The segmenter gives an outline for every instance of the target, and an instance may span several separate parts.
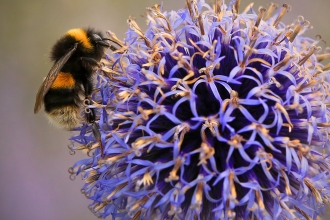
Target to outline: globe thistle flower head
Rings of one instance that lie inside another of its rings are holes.
[[[311,26],[301,15],[293,24],[285,25],[280,20],[291,7],[285,4],[277,10],[275,5],[254,11],[251,4],[240,13],[239,1],[231,1],[228,5],[218,0],[213,7],[201,0],[196,1],[186,0],[187,7],[177,11],[163,12],[160,5],[148,8],[148,29],[144,32],[132,18],[127,19],[129,27],[125,41],[121,41],[113,33],[108,32],[110,40],[114,43],[112,54],[107,56],[98,72],[97,92],[93,97],[94,103],[85,107],[98,109],[99,119],[95,126],[84,124],[72,140],[80,144],[71,146],[71,150],[83,150],[94,153],[88,158],[78,162],[69,170],[72,175],[82,174],[85,184],[81,190],[92,202],[90,209],[98,216],[104,218],[109,216],[113,219],[291,219],[301,218],[314,219],[320,216],[325,205],[329,203],[329,160],[326,152],[329,146],[329,66],[319,62],[328,57],[328,53],[321,54],[318,44],[322,39],[313,40],[302,35]]]

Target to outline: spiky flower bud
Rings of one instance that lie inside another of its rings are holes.
[[[73,176],[82,173],[85,183],[81,191],[94,202],[89,207],[95,214],[104,218],[111,215],[113,219],[292,219],[301,218],[314,219],[321,214],[325,204],[329,204],[329,159],[326,153],[329,148],[329,90],[330,66],[321,64],[319,60],[330,54],[319,54],[318,41],[301,36],[310,24],[301,16],[291,25],[285,26],[280,20],[291,6],[284,4],[277,12],[273,3],[268,10],[261,8],[256,12],[250,6],[241,13],[238,0],[226,5],[220,0],[212,7],[201,0],[187,0],[187,8],[176,11],[163,12],[161,6],[148,7],[148,28],[144,33],[133,19],[128,19],[129,29],[125,40],[121,41],[112,33],[108,32],[114,52],[105,59],[98,73],[97,93],[93,97],[94,103],[85,107],[97,109],[99,117],[96,125],[83,125],[72,139],[81,145],[70,147],[73,151],[83,149],[94,153],[91,157],[77,162],[70,170]],[[100,132],[99,138],[93,137]]]

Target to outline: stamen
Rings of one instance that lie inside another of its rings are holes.
[[[134,203],[135,204],[128,209],[130,210],[128,211],[133,212],[140,207],[142,207],[150,198],[151,197],[156,193],[154,192],[152,192],[145,196],[141,199]]]
[[[285,117],[289,124],[291,129],[289,130],[292,130],[293,126],[293,125],[290,119],[289,115],[286,110],[280,103],[276,103],[275,105],[275,109],[278,109]]]
[[[133,216],[132,220],[136,220],[140,219],[140,216],[142,212],[142,210],[140,210]]]
[[[244,69],[246,66],[246,62],[250,56],[251,56],[253,52],[258,52],[252,47],[254,47],[254,43],[253,45],[249,46],[246,45],[245,56],[244,56],[242,61],[240,63],[240,67]]]
[[[265,204],[264,206],[263,198],[261,196],[261,192],[259,190],[255,190],[255,193],[258,204],[260,209],[263,210],[265,209]]]
[[[236,2],[233,6],[232,4],[232,21],[234,22],[236,20],[238,13],[236,10],[235,4],[236,6],[237,0]]]
[[[224,36],[225,35],[228,33],[222,28],[222,27],[220,24],[218,27]],[[218,19],[220,22],[221,19],[221,17],[220,19],[218,15]]]
[[[271,16],[272,12],[273,13],[276,9],[277,11],[278,5],[273,3],[274,2],[271,2],[269,8],[267,10],[263,20],[267,21]]]
[[[197,16],[198,18],[197,14],[199,12],[195,9],[197,9],[195,4],[194,1],[195,0],[186,0],[187,6],[192,20],[194,23]],[[192,8],[192,3],[194,6],[194,8]]]
[[[306,179],[305,177],[304,182],[306,185],[310,190],[314,196],[315,199],[317,203],[321,203],[323,201],[322,198],[322,197],[318,189],[316,189],[310,181]]]
[[[310,87],[318,83],[318,81],[316,80],[312,80],[308,83],[304,84],[294,90],[299,93],[305,89]]]
[[[125,182],[123,183],[118,186],[106,197],[108,199],[106,200],[111,200],[111,199],[115,194],[121,190],[126,186],[128,185],[128,182]]]
[[[215,137],[216,134],[216,129],[219,125],[220,124],[217,120],[217,119],[212,118],[208,118],[205,120],[205,124],[204,122],[203,127],[208,128]],[[207,142],[207,140],[206,136],[202,136],[203,141]],[[202,135],[204,135],[203,133]]]
[[[322,71],[326,71],[330,70],[330,63],[329,63],[323,67],[322,70]]]
[[[286,110],[295,110],[299,112],[297,113],[301,113],[299,114],[303,113],[304,109],[303,108],[299,103],[296,102],[294,103],[293,104],[284,106]]]
[[[329,128],[330,127],[330,123],[316,123],[316,126],[320,127],[324,127]],[[312,125],[314,123],[311,122],[307,122]]]
[[[91,171],[88,175],[87,180],[86,178],[85,183],[90,183],[94,182],[98,180],[100,176],[101,175],[96,172],[98,171],[93,170],[95,171]]]
[[[168,32],[172,32],[172,29],[170,24],[168,20],[161,12],[159,8],[159,5],[157,4],[152,7],[153,8],[147,7],[147,9],[150,15],[154,18],[160,18],[164,20],[165,20],[165,21],[167,25],[167,27],[165,27],[163,26],[166,31]]]
[[[233,89],[230,93],[231,100],[231,104],[235,105],[233,106],[238,106],[239,104],[239,99],[238,92],[234,90]]]
[[[330,47],[327,47],[324,49],[324,53],[322,54],[318,54],[316,55],[318,63],[319,62],[320,62],[324,60],[329,58],[330,56]]]
[[[177,173],[180,168],[181,164],[185,161],[185,159],[181,157],[179,157],[177,158],[172,171],[169,173],[169,177],[165,178],[165,182],[175,181],[179,179],[179,176],[177,176]]]
[[[131,145],[137,156],[139,156],[141,154],[141,150],[145,147],[152,143],[156,143],[155,142],[159,143],[163,143],[165,142],[161,140],[161,136],[160,134],[156,134],[156,135],[149,137],[141,137],[137,139],[136,140],[136,141],[131,144]]]
[[[124,48],[124,43],[120,40],[118,39],[116,35],[112,32],[110,31],[105,32],[107,33],[110,39],[109,39],[110,41],[115,43],[122,48],[123,46]]]
[[[203,190],[204,182],[199,182],[197,186],[197,191],[195,197],[196,205],[201,206],[202,202],[203,194]]]
[[[201,210],[203,195],[203,190],[205,182],[201,181],[197,183],[197,186],[194,194],[194,198],[192,204],[191,202],[190,208],[195,210],[198,214]],[[197,177],[200,179],[204,177],[201,174]]]
[[[236,214],[230,207],[230,201],[232,200],[228,199],[226,201],[226,210],[228,218],[229,219],[235,219]]]
[[[290,60],[291,62],[292,56],[288,55],[286,55],[283,60],[282,60],[278,63],[276,65],[273,69],[275,73],[276,72],[279,71],[282,67],[286,66],[289,62]]]
[[[185,97],[190,98],[191,96],[191,91],[189,87],[188,89],[186,88],[187,84],[186,83],[182,83],[183,86],[184,84],[183,88],[181,87],[180,87],[182,91],[176,93],[175,96],[176,97]],[[175,85],[170,89],[173,90],[171,91],[176,90],[180,83],[176,85]]]
[[[213,76],[210,72],[210,69],[211,71],[214,67],[211,65],[212,66],[205,67],[200,69],[199,72],[200,74],[204,73],[206,77],[208,83],[215,81],[213,80]]]
[[[182,209],[179,204],[180,203],[174,203],[174,204],[172,203],[170,207],[170,210],[168,211],[168,215],[171,216],[182,213]],[[180,190],[182,188],[182,184],[181,183],[177,183],[175,186],[174,192],[172,193],[172,197],[175,199],[172,199],[176,202],[178,202],[179,198],[179,194],[181,193]],[[183,194],[185,193],[184,191]]]
[[[180,151],[181,146],[184,140],[185,135],[190,129],[190,125],[187,123],[183,123],[180,125],[178,125],[173,136],[173,141],[177,140],[178,138],[179,140],[178,144],[179,150]]]
[[[259,12],[255,25],[256,28],[258,28],[262,18],[264,15],[266,11],[266,9],[262,7],[260,9],[259,7]]]
[[[286,174],[282,168],[280,171],[283,178],[285,182],[285,190],[287,195],[292,195],[291,189],[290,186],[289,180]]]
[[[272,163],[273,155],[273,154],[265,152],[263,148],[262,150],[261,147],[256,153],[260,159],[263,159],[258,163],[261,163],[265,162],[269,164],[269,167],[268,165],[267,170],[271,170],[273,166],[273,161]]]
[[[232,138],[231,136],[231,140],[227,141],[227,144],[234,147],[234,148],[238,149],[243,147],[242,143],[240,142],[245,141],[246,141],[243,137],[237,134],[235,134]]]
[[[214,156],[215,152],[214,148],[212,147],[208,144],[204,142],[201,145],[200,149],[199,162],[197,165],[200,166],[201,164],[205,164],[205,165],[207,164],[207,160],[208,160],[212,157]]]
[[[203,22],[202,15],[201,13],[198,17],[199,27],[201,31],[201,35],[205,35],[204,27]]]
[[[237,198],[237,194],[234,182],[235,174],[234,172],[230,172],[228,179],[229,179],[230,191],[231,198],[229,199],[234,200]]]
[[[318,54],[316,55],[318,63],[319,62],[320,62],[324,60],[329,58],[330,57],[330,53],[326,53],[322,54]]]
[[[285,37],[280,41],[278,43],[277,40],[278,40],[281,35],[282,37],[282,35],[284,32],[284,30],[282,31],[278,34],[276,36],[271,44],[272,45],[276,45],[277,46],[286,39],[287,39],[288,34],[286,33]]]
[[[310,49],[310,50],[307,55],[306,55],[298,62],[298,66],[299,64],[300,66],[304,64],[308,59],[311,55],[313,55],[315,51],[319,50],[320,48],[315,47],[317,46],[312,46]]]
[[[178,61],[177,63],[179,66],[184,68],[185,69],[189,71],[187,72],[192,71],[192,68],[190,66],[188,62],[184,57],[182,53],[178,53],[178,54],[173,53],[172,55],[171,53],[172,58]]]
[[[216,40],[214,40],[212,44],[212,46],[210,46],[208,50],[204,53],[203,58],[207,57],[208,55],[208,59],[211,61],[214,61],[214,59],[216,55],[214,52],[214,48],[215,48],[218,41]],[[213,68],[213,65],[211,65],[206,68],[211,69]],[[217,65],[221,65],[219,64],[221,63],[217,64]]]
[[[236,0],[235,4],[234,5],[235,12],[238,14],[239,13],[240,1],[241,0]]]
[[[153,184],[153,180],[149,172],[148,171],[144,174],[143,179],[143,183],[145,186],[149,186],[149,185]]]
[[[102,209],[108,204],[106,203],[96,203],[94,206],[93,210],[95,211],[93,212],[98,212]]]
[[[305,212],[296,206],[294,204],[294,208],[302,215],[307,219],[305,220],[312,220],[312,218]]]
[[[241,14],[246,14],[250,12],[248,11],[251,11],[253,7],[254,3],[255,2],[251,2],[251,3],[247,5]]]
[[[198,53],[201,53],[203,57],[204,52],[193,40],[189,38],[189,42],[200,52]],[[194,52],[197,53],[199,52]]]
[[[142,31],[138,25],[133,19],[134,18],[130,17],[129,18],[127,21],[128,24],[130,29],[132,30],[140,36],[145,42],[146,46],[150,48],[151,46],[150,41],[144,36],[144,32]]]
[[[328,204],[330,204],[330,200],[329,200],[328,196],[324,195],[322,198],[324,204],[330,205]]]
[[[141,70],[141,71],[147,79],[147,80],[151,81],[155,84],[162,85],[160,86],[165,87],[167,84],[164,78],[163,77],[152,72],[147,71],[144,69]]]
[[[222,0],[215,0],[215,13],[218,14],[221,12]]]
[[[275,21],[273,25],[275,27],[277,27],[283,17],[291,8],[291,6],[287,4],[283,4],[281,11]]]
[[[280,190],[279,192],[278,188],[275,188],[274,191],[272,191],[270,192],[273,197],[277,200],[278,200],[281,207],[289,213],[290,213],[290,217],[293,219],[297,219],[297,216],[294,214],[295,210],[289,208],[286,203],[282,200],[282,196]]]
[[[230,99],[225,99],[223,102],[221,110],[223,112],[225,111],[228,105],[228,104],[233,105],[236,109],[239,105],[239,98],[238,93],[234,90],[233,89],[230,93]]]
[[[294,30],[288,37],[289,41],[292,42],[293,42],[293,41],[299,33],[304,26],[308,26],[309,24],[309,22],[304,20],[305,19],[301,16],[300,15],[298,19],[298,23],[295,27]]]

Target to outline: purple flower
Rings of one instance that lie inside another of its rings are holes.
[[[213,8],[202,0],[195,1],[187,0],[187,8],[177,11],[163,12],[161,6],[148,7],[148,29],[143,33],[134,20],[129,19],[127,37],[122,43],[111,31],[108,36],[114,44],[114,53],[107,56],[98,72],[97,93],[93,96],[94,103],[85,107],[97,109],[99,118],[97,122],[101,136],[100,140],[95,139],[92,130],[92,125],[84,124],[72,140],[80,144],[71,147],[72,151],[81,150],[94,153],[88,158],[78,162],[69,170],[72,175],[82,174],[85,184],[81,190],[93,202],[89,208],[102,219],[110,215],[114,219],[294,219],[298,218],[315,219],[322,214],[324,206],[329,203],[329,173],[330,165],[327,153],[329,146],[329,93],[330,66],[319,62],[330,54],[321,54],[318,45],[320,39],[314,40],[301,36],[310,26],[301,16],[291,25],[287,26],[280,21],[289,8],[285,3],[278,11],[273,3],[268,9],[260,8],[256,13],[251,6],[239,13],[239,0],[226,5],[218,0]]]

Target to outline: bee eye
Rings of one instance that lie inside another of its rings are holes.
[[[94,41],[102,41],[102,39],[99,35],[95,34],[93,34],[92,37]]]

